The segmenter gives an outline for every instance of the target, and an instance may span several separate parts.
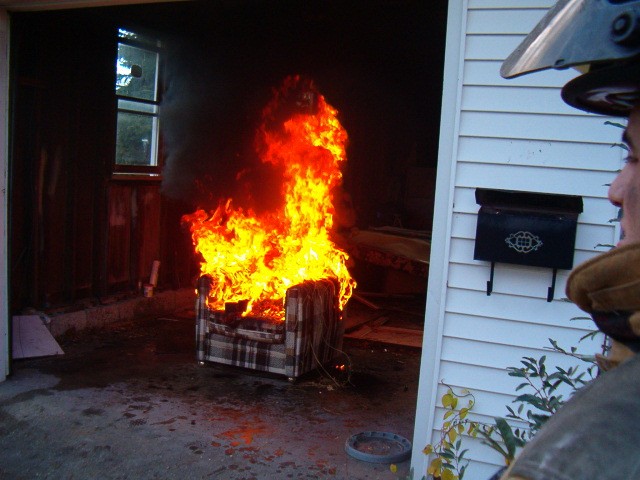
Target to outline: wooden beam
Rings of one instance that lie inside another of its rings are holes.
[[[79,8],[131,5],[134,4],[159,3],[164,3],[172,1],[193,1],[191,0],[0,0],[0,9],[5,9],[8,11],[40,11]]]

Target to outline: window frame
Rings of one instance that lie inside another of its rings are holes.
[[[159,38],[143,32],[139,29],[120,26],[116,34],[116,46],[117,52],[121,44],[157,53],[157,57],[155,89],[155,101],[126,95],[118,94],[117,89],[114,88],[116,114],[115,139],[116,144],[113,152],[112,171],[115,179],[124,179],[133,177],[151,180],[156,179],[160,180],[163,164],[162,134],[161,130],[160,113],[163,89],[162,80],[162,74],[164,63],[163,47]],[[120,113],[126,113],[147,116],[155,119],[155,141],[152,152],[155,151],[155,165],[130,165],[117,163],[117,150],[118,122]],[[145,112],[141,109],[137,110],[120,106],[122,101],[130,102],[144,106],[155,107],[155,112]],[[120,35],[122,31],[134,34],[138,38],[126,38]],[[118,53],[116,53],[116,61],[114,67],[115,78],[114,87],[117,80]]]

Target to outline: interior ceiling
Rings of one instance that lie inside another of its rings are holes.
[[[170,1],[190,1],[188,0],[0,0],[0,7],[10,11],[27,11],[50,10],[72,8],[93,7],[114,6],[149,3],[160,3]]]

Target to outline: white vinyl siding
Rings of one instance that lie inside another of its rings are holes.
[[[548,356],[547,367],[576,365],[577,360],[547,351],[550,337],[564,347],[577,346],[583,353],[594,353],[599,347],[598,342],[578,342],[581,337],[593,328],[591,321],[571,320],[585,315],[565,299],[564,290],[569,271],[558,270],[554,302],[545,301],[552,278],[552,269],[496,264],[493,293],[487,297],[486,286],[490,271],[490,263],[473,260],[478,206],[475,201],[476,187],[583,196],[584,212],[579,215],[574,266],[608,249],[618,236],[618,224],[610,221],[618,212],[607,200],[607,189],[624,157],[623,149],[611,145],[620,141],[621,129],[605,124],[607,118],[583,113],[562,103],[559,88],[576,74],[573,70],[540,72],[508,81],[499,77],[500,65],[553,4],[553,0],[450,0],[436,200],[421,373],[412,463],[418,480],[426,473],[427,459],[421,451],[427,443],[436,441],[442,421],[440,399],[448,386],[470,389],[477,401],[472,414],[479,420],[491,422],[494,416],[505,416],[520,381],[507,375],[506,367],[519,366],[522,356]],[[467,439],[471,463],[464,480],[485,480],[502,465],[502,458],[476,440]]]

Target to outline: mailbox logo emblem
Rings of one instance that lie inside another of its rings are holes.
[[[538,250],[543,244],[539,237],[527,231],[517,231],[519,232],[510,234],[505,240],[509,248],[516,250],[519,253],[527,254],[534,251]]]

